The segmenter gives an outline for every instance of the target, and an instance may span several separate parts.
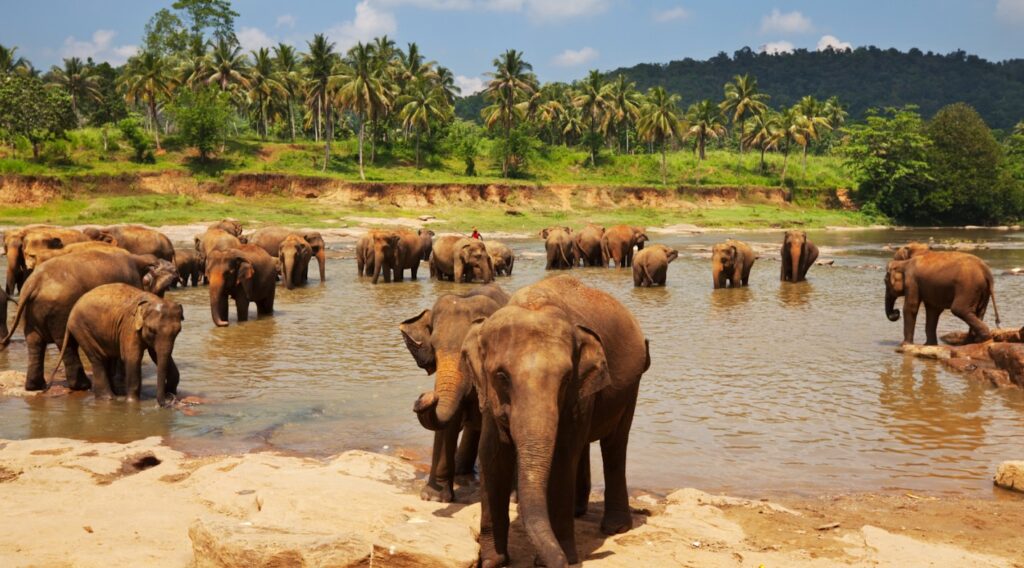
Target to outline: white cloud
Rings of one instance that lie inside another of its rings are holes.
[[[596,59],[599,55],[598,51],[590,47],[584,47],[577,50],[567,49],[553,59],[553,64],[562,67],[573,67],[582,65],[590,62]]]
[[[781,13],[776,7],[770,14],[763,17],[761,24],[761,33],[805,33],[811,31],[813,28],[811,20],[798,11],[786,13]]]
[[[791,53],[794,49],[794,45],[787,41],[777,41],[764,44],[759,48],[760,52],[772,55],[776,55],[784,53]]]
[[[605,11],[608,6],[607,0],[525,0],[526,13],[536,22],[548,22],[595,14]]]
[[[536,23],[545,23],[559,21],[604,12],[608,7],[610,0],[374,0],[375,4],[387,8],[402,6],[408,6],[433,10],[479,10],[524,13]]]
[[[662,23],[683,20],[687,19],[690,15],[689,11],[680,6],[657,12],[654,15],[655,22]]]
[[[284,14],[276,17],[275,27],[281,27],[294,28],[297,22],[296,16],[289,14]]]
[[[996,15],[1001,20],[1012,23],[1024,23],[1024,0],[998,0],[996,7]]]
[[[122,64],[137,51],[137,47],[132,45],[113,45],[113,41],[116,36],[115,31],[102,29],[94,32],[89,40],[79,40],[73,36],[67,36],[60,52],[61,56],[66,58],[75,57],[85,59],[90,57],[97,61],[107,61],[114,65]]]
[[[354,19],[334,26],[327,30],[327,34],[337,45],[338,49],[346,51],[358,42],[365,42],[382,35],[397,33],[397,24],[393,14],[382,10],[369,0],[363,0],[356,5]]]
[[[272,38],[259,28],[251,27],[242,27],[236,34],[240,45],[245,51],[255,50],[259,48],[269,48],[276,45],[277,41]]]
[[[457,75],[455,78],[455,85],[461,89],[461,95],[466,96],[477,93],[483,90],[486,85],[484,80],[479,77],[469,77],[461,75]]]
[[[829,48],[831,48],[836,51],[845,51],[852,50],[852,45],[848,42],[844,42],[832,35],[824,35],[819,40],[817,44],[817,51],[823,51]]]

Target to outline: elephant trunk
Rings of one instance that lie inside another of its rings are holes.
[[[284,279],[286,288],[290,290],[295,287],[294,272],[296,261],[294,252],[292,254],[283,254],[283,263]]]
[[[318,262],[320,282],[325,282],[325,270],[326,264],[325,247],[319,247],[315,254]]]
[[[212,319],[217,327],[225,327],[229,325],[228,320],[228,295],[222,275],[215,275],[210,278],[209,295]]]
[[[459,410],[465,394],[465,378],[459,366],[459,353],[437,353],[437,375],[434,391],[421,394],[414,409],[421,424],[424,428],[434,431],[444,430]]]
[[[171,357],[172,347],[161,345],[156,346],[157,358],[157,402],[162,407],[166,407],[169,403],[167,399],[168,376],[173,364]]]
[[[896,295],[892,292],[887,290],[885,300],[885,309],[886,315],[889,321],[894,322],[898,321],[900,318],[900,310],[895,308]]]
[[[553,532],[550,521],[548,506],[548,487],[557,429],[557,416],[551,417],[555,423],[553,428],[519,428],[520,432],[513,431],[513,437],[516,441],[516,447],[518,463],[518,497],[519,511],[528,535],[544,564],[548,568],[568,567],[567,559]]]
[[[14,295],[16,283],[16,259],[8,251],[8,264],[6,274],[6,279],[5,292],[10,296]]]
[[[374,253],[374,272],[372,280],[372,284],[377,284],[382,270],[385,270],[385,281],[389,283],[390,279],[386,271],[383,266],[385,256],[383,252],[377,249]]]
[[[799,280],[802,266],[803,246],[794,240],[789,243],[788,257],[789,263],[789,272],[786,279],[792,282],[796,282]]]

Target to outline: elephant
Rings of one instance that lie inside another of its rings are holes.
[[[23,250],[24,240],[27,233],[34,230],[51,229],[57,229],[53,225],[34,224],[5,231],[3,236],[4,248],[7,259],[7,265],[5,291],[8,296],[15,295],[19,290],[30,273],[25,265]]]
[[[216,250],[223,250],[237,248],[243,244],[238,237],[221,229],[212,228],[203,233],[195,237],[195,249],[202,257],[209,258],[210,253]]]
[[[169,238],[159,231],[138,225],[116,225],[102,228],[88,228],[82,231],[93,240],[98,241],[108,242],[135,254],[150,254],[169,261],[174,261],[174,248]]]
[[[781,249],[781,272],[780,279],[784,282],[800,282],[806,280],[807,272],[817,259],[819,254],[818,247],[808,240],[806,232],[801,230],[786,231]]]
[[[278,257],[281,243],[290,235],[297,235],[309,244],[312,257],[317,258],[321,282],[325,281],[326,258],[325,253],[326,248],[322,235],[316,231],[296,231],[287,228],[274,226],[259,229],[247,235],[245,242],[259,246],[265,250],[272,257]]]
[[[601,531],[608,535],[627,531],[633,526],[625,475],[627,444],[641,377],[650,365],[648,344],[634,315],[613,297],[563,274],[516,291],[506,306],[472,325],[462,345],[463,368],[471,375],[482,414],[480,453],[482,500],[480,533],[481,565],[488,568],[508,564],[509,500],[513,487],[517,489],[519,514],[529,537],[545,566],[559,567],[578,562],[573,517],[586,513],[590,492],[589,443],[600,439],[606,488]]]
[[[606,230],[602,237],[602,256],[604,260],[604,265],[607,266],[607,261],[612,260],[618,268],[631,267],[635,248],[641,251],[644,247],[644,243],[649,240],[644,228],[624,225],[617,225]]]
[[[207,257],[205,272],[210,287],[209,292],[212,319],[217,327],[228,327],[228,297],[233,298],[236,304],[237,320],[243,322],[248,320],[248,310],[250,302],[256,302],[258,316],[273,314],[277,273],[277,262],[260,247],[246,244],[235,248],[213,250]]]
[[[175,265],[180,278],[180,283],[184,286],[188,286],[190,281],[192,286],[199,286],[203,279],[205,268],[205,256],[197,251],[184,249],[179,249],[175,251]]]
[[[498,241],[489,240],[483,242],[492,260],[495,274],[498,275],[511,276],[514,267],[515,257],[511,248]]]
[[[395,250],[394,271],[394,278],[396,282],[402,282],[404,270],[408,269],[412,280],[416,280],[418,276],[418,271],[424,254],[423,249],[425,242],[422,235],[408,230],[399,230],[395,232],[399,238],[397,242]]]
[[[36,254],[36,266],[40,265],[51,259],[56,257],[83,251],[91,250],[111,252],[127,252],[127,251],[111,243],[103,241],[87,241],[81,242],[73,243],[58,249],[47,249]]]
[[[471,323],[488,316],[508,302],[508,295],[496,284],[492,283],[478,287],[463,295],[446,294],[437,299],[432,308],[402,322],[399,327],[406,345],[418,366],[429,374],[436,374],[434,389],[421,395],[413,407],[422,425],[435,433],[430,475],[420,495],[424,500],[450,502],[454,499],[454,475],[473,474],[480,429],[479,407],[470,379],[460,367],[462,343]],[[460,430],[462,434],[462,442],[456,451]]]
[[[126,395],[128,401],[138,401],[141,397],[141,362],[146,351],[157,366],[157,401],[160,406],[167,406],[177,392],[180,374],[173,358],[173,348],[184,318],[182,305],[122,283],[114,283],[100,286],[86,293],[76,302],[69,315],[59,360],[64,360],[68,351],[77,352],[81,347],[92,366],[93,376],[91,387],[96,398],[109,400],[116,394]],[[56,367],[51,375],[51,384],[56,371]],[[123,385],[118,379],[123,372]]]
[[[634,287],[664,286],[666,281],[668,265],[678,257],[678,251],[667,246],[659,244],[647,247],[636,254],[632,264]]]
[[[243,229],[241,224],[238,220],[232,219],[224,219],[209,226],[209,229],[215,229],[222,230],[238,238],[242,237],[242,233]]]
[[[893,260],[908,260],[914,257],[929,253],[931,249],[929,245],[925,243],[916,242],[912,242],[901,247],[894,253]]]
[[[7,346],[22,317],[28,353],[28,366],[25,389],[31,391],[44,390],[47,386],[43,370],[46,345],[63,341],[69,315],[74,305],[85,293],[104,284],[121,283],[142,289],[144,282],[156,282],[160,259],[150,255],[135,255],[125,252],[115,254],[99,251],[85,251],[54,258],[43,264],[25,281],[13,325],[0,344]],[[75,390],[86,390],[90,386],[77,352],[68,352],[63,359],[70,387]]]
[[[448,279],[457,282],[471,282],[478,274],[483,283],[488,283],[494,281],[494,270],[493,261],[488,252],[485,245],[481,240],[464,237],[452,236],[445,236],[438,239],[434,244],[430,265],[430,275],[438,280]]]
[[[595,267],[600,266],[607,267],[607,261],[602,252],[602,239],[606,229],[600,225],[589,224],[574,235],[574,241],[577,258],[581,266]]]
[[[434,231],[427,229],[419,229],[417,233],[420,237],[422,241],[421,249],[422,253],[421,260],[429,262],[432,250],[433,238],[436,234]]]
[[[545,270],[562,269],[570,269],[576,264],[576,252],[571,227],[551,227],[542,230],[540,236],[545,239],[546,259]]]
[[[0,336],[7,336],[9,332],[8,325],[7,326],[8,310],[7,303],[11,301],[5,291],[0,290]]]
[[[359,275],[373,276],[372,280],[373,284],[377,284],[381,275],[383,275],[385,283],[390,283],[392,279],[392,274],[398,272],[396,266],[398,244],[401,238],[397,232],[382,230],[371,230],[360,238],[356,245],[357,268]]]
[[[60,249],[71,244],[85,242],[90,239],[79,230],[59,228],[51,228],[49,229],[37,229],[26,231],[22,240],[22,254],[24,266],[29,274],[34,270],[40,256],[47,256],[51,251]]]
[[[982,342],[991,339],[991,333],[983,320],[990,298],[993,304],[996,324],[1000,322],[995,296],[993,275],[985,262],[971,254],[956,252],[932,252],[905,260],[895,260],[888,263],[885,279],[885,311],[888,319],[894,322],[900,320],[900,311],[894,307],[897,297],[904,297],[904,337],[902,345],[913,344],[918,308],[923,301],[926,311],[926,345],[937,345],[937,326],[941,312],[947,309],[970,326],[969,341]]]
[[[756,258],[754,252],[747,244],[737,240],[729,239],[722,243],[714,245],[712,252],[712,263],[713,283],[714,289],[730,287],[734,288],[748,285],[750,272]]]
[[[282,278],[287,289],[292,289],[296,286],[304,285],[308,278],[308,266],[312,256],[312,248],[306,240],[297,234],[290,234],[278,245],[278,261],[281,268]]]

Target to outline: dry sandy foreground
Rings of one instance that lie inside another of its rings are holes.
[[[476,531],[480,511],[478,503],[439,504],[420,501],[416,467],[398,458],[352,450],[325,461],[263,453],[192,459],[152,438],[128,444],[93,443],[62,439],[0,441],[0,566],[148,567],[435,566],[474,566],[477,556]],[[605,539],[597,529],[601,501],[576,525],[585,566],[804,567],[851,566],[1024,567],[1024,503],[1019,499],[973,500],[864,495],[771,503],[710,495],[694,489],[682,489],[662,498],[641,494],[636,500],[635,528],[628,533]],[[515,524],[513,532],[513,566],[532,566],[532,552],[522,528]]]

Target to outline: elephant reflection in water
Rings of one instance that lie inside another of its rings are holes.
[[[754,298],[754,292],[748,287],[740,288],[725,288],[717,289],[711,292],[711,306],[716,311],[726,311],[743,306],[749,302]]]
[[[963,452],[970,452],[984,445],[990,419],[979,414],[987,388],[979,381],[955,377],[963,389],[953,391],[942,385],[939,362],[918,360],[910,356],[905,356],[899,368],[891,365],[879,374],[880,382],[879,403],[885,414],[884,421],[890,431],[900,442],[919,448],[954,448]]]
[[[178,417],[176,412],[155,412],[143,405],[132,405],[121,401],[97,403],[93,397],[69,394],[65,396],[51,397],[41,396],[24,398],[25,402],[31,409],[28,413],[27,432],[18,438],[32,439],[45,438],[69,438],[126,443],[153,436],[166,438],[171,435],[172,427]],[[153,389],[154,381],[144,381],[144,393],[147,386]],[[153,394],[145,394],[148,399],[155,398],[155,389]]]
[[[803,281],[779,287],[778,294],[780,304],[785,307],[798,307],[807,306],[814,291],[812,284],[805,280]]]

